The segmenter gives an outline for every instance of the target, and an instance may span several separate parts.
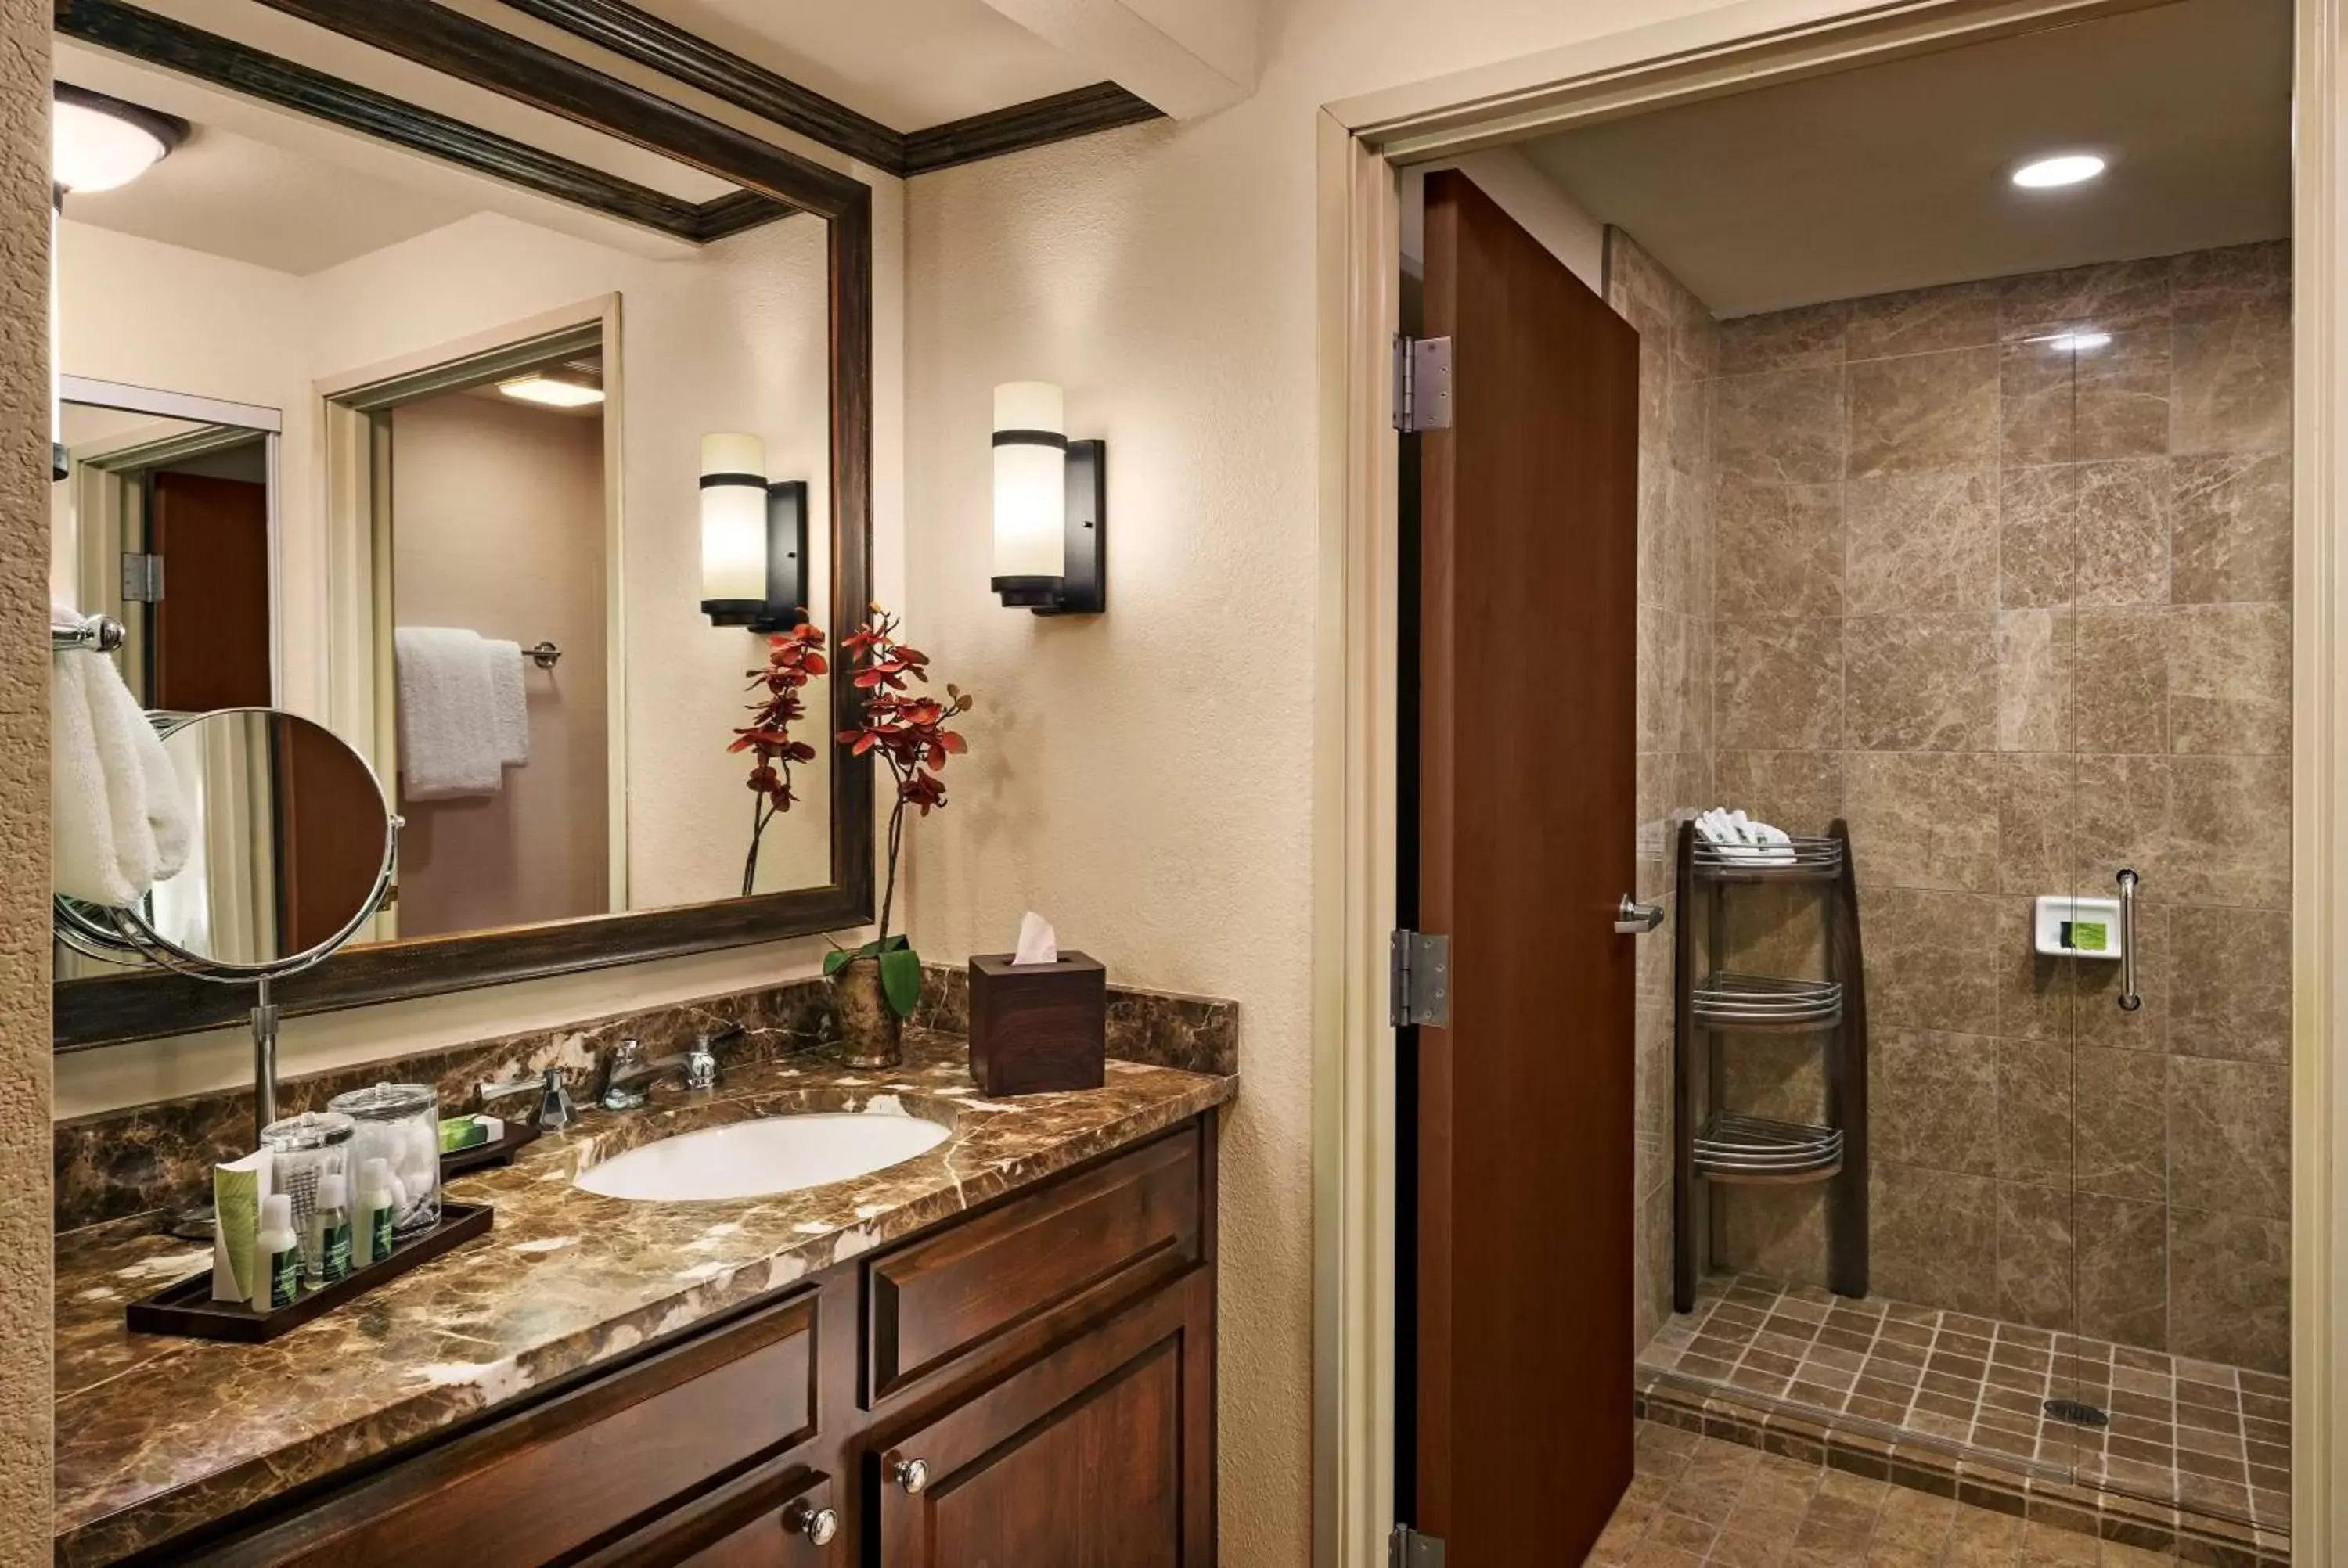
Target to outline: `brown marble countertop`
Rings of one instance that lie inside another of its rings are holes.
[[[156,1233],[149,1218],[116,1221],[60,1235],[56,1256],[55,1535],[60,1564],[103,1564],[468,1417],[561,1375],[611,1358],[1232,1099],[1238,1080],[1111,1060],[1103,1089],[989,1102],[972,1087],[962,1040],[909,1030],[906,1067],[894,1074],[862,1074],[802,1056],[734,1069],[715,1094],[693,1097],[664,1084],[648,1110],[615,1114],[590,1109],[569,1132],[541,1137],[508,1167],[455,1178],[450,1196],[496,1205],[491,1232],[263,1347],[129,1333],[123,1306],[209,1264],[209,1248]],[[819,1188],[745,1200],[646,1204],[594,1196],[572,1184],[578,1172],[625,1148],[688,1129],[796,1110],[868,1110],[919,1115],[953,1128],[938,1148],[883,1172]]]

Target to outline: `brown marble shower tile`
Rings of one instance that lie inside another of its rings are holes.
[[[1920,289],[1862,298],[1851,302],[1846,341],[1846,358],[1854,360],[1984,346],[1997,343],[2003,289],[1993,281]]]
[[[2179,905],[2168,909],[2168,930],[2178,952],[2185,958],[2169,979],[2169,1049],[2178,1054],[2280,1064],[2288,1060],[2291,1020],[2291,917],[2285,911]]]
[[[1998,758],[1989,753],[1857,752],[1843,755],[1845,807],[1858,874],[1866,880],[1908,886],[1994,891],[1999,878]]]
[[[2166,610],[2171,748],[2179,753],[2282,753],[2290,750],[2291,638],[2290,608],[2281,604],[2196,604]]]
[[[1712,604],[1716,614],[1790,617],[1831,617],[1843,612],[1844,547],[1842,487],[1836,485],[1782,485],[1728,479],[1715,485],[1713,506],[1716,541]]]
[[[2168,1048],[2168,990],[2170,971],[2168,909],[2159,902],[2141,902],[2138,908],[2137,979],[2139,1006],[2134,1010],[2121,1009],[2116,1001],[2122,990],[2122,965],[2113,961],[2079,961],[2075,967],[2077,1002],[2076,1030],[2081,1045],[2138,1052],[2164,1052]],[[2107,897],[2114,885],[2107,878],[2091,885],[2084,880],[2077,886]]]
[[[1686,655],[1680,692],[1677,749],[1685,753],[1707,754],[1715,746],[1714,684],[1716,656],[1715,619],[1691,616],[1685,627]]]
[[[1673,475],[1704,482],[1710,477],[1710,454],[1709,427],[1711,399],[1707,384],[1700,381],[1674,381],[1666,392],[1665,457]]]
[[[2278,1219],[2287,1219],[2291,1211],[2291,1119],[2289,1068],[2282,1064],[2170,1056],[2168,1061],[2168,1197],[2178,1207]]]
[[[2075,749],[2084,753],[2161,753],[2168,750],[2167,610],[2153,609],[2084,610],[2075,612],[2074,735]]]
[[[2167,323],[2170,308],[2170,262],[2166,257],[2090,265],[2002,280],[2001,335],[2010,340],[2080,329],[2110,333]]]
[[[2159,1053],[2081,1045],[2075,1051],[2075,1184],[2079,1192],[2147,1202],[2160,1202],[2167,1196],[2168,1158],[2166,1119],[2168,1058]]]
[[[1849,473],[1852,477],[1901,471],[1985,466],[1995,462],[1998,449],[1999,390],[1998,352],[1993,348],[1975,348],[1868,361],[1849,366]]]
[[[1635,612],[1638,643],[1636,653],[1635,719],[1638,750],[1644,753],[1679,751],[1684,709],[1691,698],[1691,617],[1659,606],[1642,604]]]
[[[2068,1184],[2072,1176],[2075,1092],[2073,1050],[2068,1042],[2003,1040],[1998,1042],[1998,1175],[2005,1181]]]
[[[2285,1221],[2172,1207],[2168,1212],[2169,1340],[2178,1354],[2224,1360],[2265,1372],[2281,1374],[2289,1370],[2290,1226]]]
[[[2068,1043],[2074,1039],[2076,1007],[2076,980],[2075,961],[2067,958],[2037,954],[2029,935],[2034,924],[2034,895],[2019,895],[2002,899],[2001,927],[2009,936],[2001,958],[1999,1030],[2002,1040]]]
[[[2170,469],[2164,456],[2136,459],[2083,463],[2076,466],[2078,491],[2074,518],[2076,569],[2075,600],[2083,607],[2167,603],[2170,597]]]
[[[1673,300],[1670,376],[1673,385],[1707,380],[1718,373],[1720,326],[1692,292],[1677,290]]]
[[[2290,757],[2280,755],[2248,757],[2178,756],[2170,759],[2170,837],[2160,895],[2181,902],[2279,909],[2289,907],[2291,889],[2290,841]]]
[[[1852,615],[1905,611],[1952,611],[1992,609],[1996,604],[1999,567],[1997,484],[1993,470],[1978,469],[1885,474],[1851,478],[1844,487],[1844,601]]]
[[[1722,751],[1715,754],[1714,794],[1717,801],[1792,832],[1818,834],[1844,812],[1844,753],[1823,751]],[[1867,875],[1863,860],[1858,866],[1860,876]]]
[[[1996,623],[1999,696],[1997,747],[2005,753],[2067,753],[2076,748],[2072,731],[2073,672],[2077,649],[2073,612],[2050,609],[1999,611]]]
[[[1712,382],[1712,459],[1716,476],[1776,482],[1834,483],[1843,478],[1846,441],[1843,372],[1838,366],[1723,376]]]
[[[1875,751],[1987,751],[1994,749],[1998,702],[1994,615],[1974,614],[1853,617],[1844,622],[1846,729],[1852,748]]]
[[[2167,456],[2169,449],[2171,374],[2170,335],[2165,329],[2115,333],[2108,343],[2075,352],[2073,456],[2082,462]]]
[[[2124,866],[2135,868],[2161,897],[2176,896],[2167,878],[2171,840],[2171,789],[2176,759],[2163,754],[2083,754],[2077,760],[2077,779],[2074,796],[2080,868],[2074,886],[2101,895],[2112,886],[2114,875]]]
[[[1916,1027],[1988,1036],[1997,1030],[2001,947],[2000,912],[2007,901],[1991,896],[1863,886],[1860,899],[1870,1022],[1877,1027]]]
[[[2068,1328],[2075,1319],[2073,1221],[2069,1194],[2046,1186],[2002,1182],[1997,1184],[1997,1312],[2006,1321],[2050,1328]],[[2034,1436],[2039,1423],[2035,1410],[2018,1411],[2016,1426]]]
[[[1717,374],[1727,376],[1756,372],[1838,365],[1843,362],[1846,327],[1851,312],[1848,302],[1829,302],[1730,319],[1718,323]]]
[[[1843,653],[1840,621],[1827,620],[1722,617],[1714,628],[1714,710],[1716,744],[1725,749],[1787,748],[1835,749],[1843,735]]]
[[[2075,1199],[2077,1329],[2087,1336],[2146,1348],[2168,1345],[2167,1208],[2159,1203],[2138,1203],[2082,1192]]]
[[[1996,1308],[1996,1184],[1993,1179],[1880,1163],[1874,1164],[1871,1189],[1871,1289],[1897,1298],[1941,1303],[1954,1310],[1987,1313]]]
[[[2245,302],[2195,307],[2179,314],[2175,326],[2175,402],[2171,439],[2177,453],[2288,451],[2291,435],[2291,322],[2288,302]]]
[[[1828,1258],[1823,1188],[1751,1185],[1717,1193],[1715,1204],[1715,1266],[1759,1272],[1780,1279],[1823,1280]]]
[[[1997,1044],[1989,1039],[1900,1028],[1879,1032],[1872,1044],[1869,1085],[1872,1157],[1901,1164],[1986,1175],[1997,1170]]]
[[[1682,613],[1688,611],[1687,545],[1673,518],[1671,500],[1674,488],[1685,487],[1684,477],[1671,472],[1666,464],[1653,463],[1658,471],[1651,481],[1643,477],[1643,491],[1638,508],[1638,548],[1636,603],[1642,607]]]
[[[2222,307],[2260,303],[2289,309],[2291,292],[2291,245],[2286,239],[2185,252],[2171,259],[2173,307],[2180,319]]]
[[[2287,602],[2291,595],[2291,460],[2282,453],[2179,456],[2171,460],[2173,598],[2178,602]]]
[[[2019,753],[1998,758],[1999,887],[2003,892],[2035,896],[2068,888],[2075,867],[2075,834],[2076,762],[2070,754]]]
[[[2000,354],[1999,411],[2001,459],[2007,475],[2026,466],[2072,464],[2076,460],[2075,379],[2072,353],[2044,343],[2024,341],[2005,343]]]
[[[2001,477],[2000,497],[1999,603],[2006,609],[2064,608],[2072,604],[2075,597],[2079,543],[2076,523],[2081,483],[2081,466],[2068,463],[2005,468]]]

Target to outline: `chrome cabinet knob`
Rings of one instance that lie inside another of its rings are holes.
[[[788,1532],[802,1535],[818,1547],[828,1545],[837,1536],[839,1517],[832,1508],[813,1508],[803,1500],[792,1503],[781,1515],[781,1522]]]
[[[1663,905],[1644,905],[1638,903],[1627,893],[1621,898],[1613,926],[1615,932],[1625,934],[1642,934],[1653,931],[1661,925],[1666,915]]]
[[[916,1458],[899,1460],[892,1463],[890,1470],[891,1478],[909,1495],[919,1495],[926,1487],[930,1478],[929,1468],[924,1460]]]

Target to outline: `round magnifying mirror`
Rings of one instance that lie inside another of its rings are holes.
[[[161,738],[190,812],[191,847],[183,869],[154,888],[141,909],[128,912],[140,937],[189,964],[224,973],[281,973],[323,958],[345,942],[377,909],[395,857],[396,828],[380,785],[367,762],[329,729],[310,720],[267,709],[226,709],[192,715],[166,728]]]

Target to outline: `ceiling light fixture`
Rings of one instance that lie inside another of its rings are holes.
[[[53,183],[61,193],[88,193],[116,189],[133,180],[167,156],[188,136],[188,121],[61,82],[54,84],[53,148]]]
[[[605,395],[601,388],[533,374],[499,383],[498,390],[504,395],[527,402],[557,408],[578,408],[602,404]]]
[[[2096,178],[2106,170],[2108,162],[2104,157],[2090,153],[2068,153],[2037,159],[2015,168],[2011,176],[2013,184],[2023,189],[2053,189],[2078,184]]]

